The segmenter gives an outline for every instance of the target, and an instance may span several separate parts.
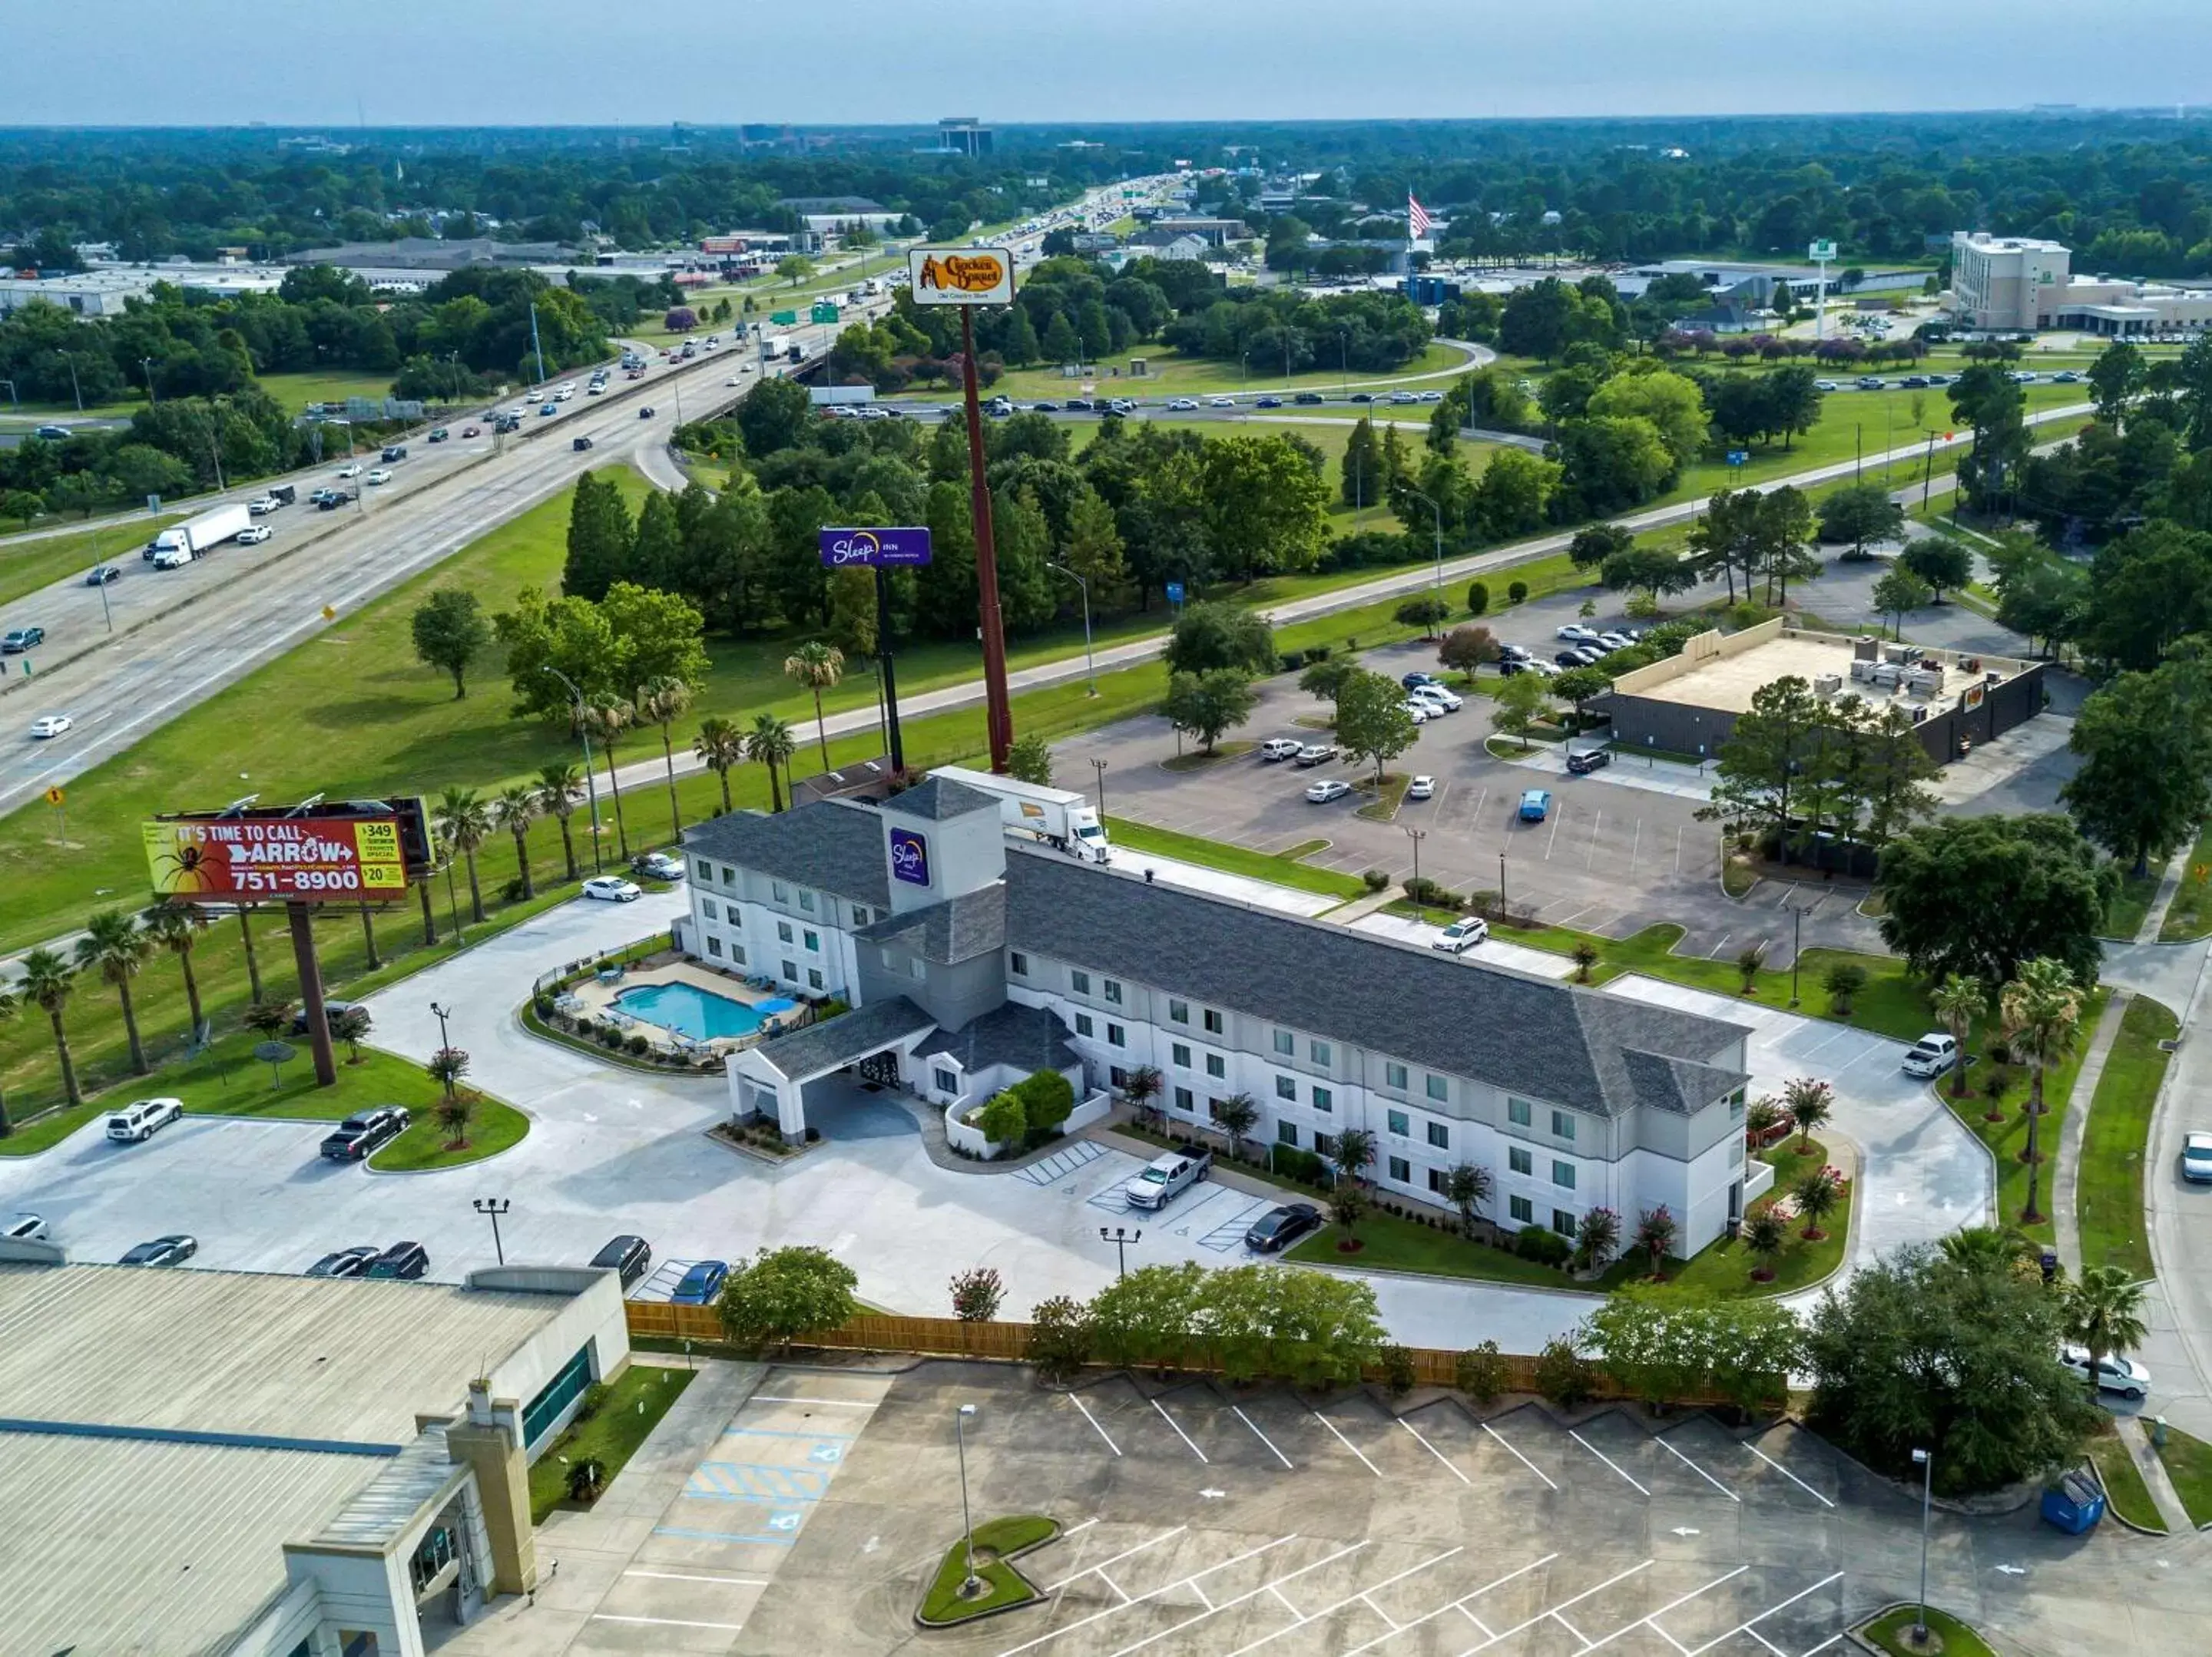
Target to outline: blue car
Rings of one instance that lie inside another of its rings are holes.
[[[728,1272],[726,1262],[709,1259],[696,1262],[687,1269],[671,1296],[672,1303],[689,1305],[704,1305],[712,1303],[722,1287]]]
[[[1547,790],[1531,789],[1523,792],[1519,801],[1518,816],[1522,822],[1539,822],[1546,820],[1552,803],[1552,796]]]

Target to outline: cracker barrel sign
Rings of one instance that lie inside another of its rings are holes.
[[[1014,296],[1014,261],[1011,249],[994,247],[973,248],[915,248],[909,251],[910,292],[917,305],[987,306],[1010,304]]]

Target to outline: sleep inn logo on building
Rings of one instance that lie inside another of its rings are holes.
[[[892,872],[895,877],[906,883],[926,886],[931,883],[927,840],[920,833],[902,828],[893,827],[890,831],[889,842]]]

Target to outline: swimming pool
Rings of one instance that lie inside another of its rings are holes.
[[[636,1018],[668,1029],[696,1041],[744,1036],[758,1031],[767,1016],[793,1010],[798,1004],[786,998],[776,998],[750,1005],[681,981],[635,986],[619,992],[613,999],[616,1007]]]

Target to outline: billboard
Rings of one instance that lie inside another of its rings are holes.
[[[389,810],[380,815],[279,816],[276,814],[173,818],[143,823],[142,832],[153,889],[156,895],[207,901],[392,901],[406,893],[407,865],[399,817]]]
[[[1808,245],[1808,258],[1815,262],[1830,262],[1837,258],[1837,245],[1832,240],[1822,239],[1813,241]]]
[[[1014,258],[1011,250],[1004,248],[918,248],[909,249],[910,294],[916,305],[977,306],[1010,304],[1014,296]]]
[[[931,531],[926,526],[889,528],[822,528],[818,533],[818,552],[821,564],[828,568],[922,566],[932,562]]]

